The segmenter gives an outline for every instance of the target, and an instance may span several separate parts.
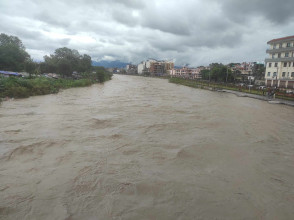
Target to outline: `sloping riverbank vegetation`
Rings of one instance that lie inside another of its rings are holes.
[[[266,90],[251,88],[244,86],[238,86],[234,84],[226,83],[215,82],[201,81],[179,78],[174,77],[169,79],[169,82],[172,83],[178,84],[191,87],[196,88],[211,90],[230,90],[235,91],[252,94],[262,96],[266,96],[268,92],[267,90]],[[288,94],[284,92],[276,90],[275,93],[275,97],[278,98],[291,101],[294,101],[294,97],[292,94]]]
[[[39,95],[52,94],[59,92],[60,89],[65,89],[75,87],[82,87],[89,86],[95,83],[102,83],[106,81],[111,79],[112,75],[104,69],[101,69],[93,73],[87,73],[80,79],[75,80],[73,79],[55,79],[42,77],[28,78],[18,78],[14,77],[6,78],[0,78],[0,98],[7,98],[5,97],[14,98],[25,98],[31,96]]]

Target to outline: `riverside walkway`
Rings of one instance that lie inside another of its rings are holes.
[[[265,101],[268,101],[269,103],[276,104],[282,104],[292,106],[294,107],[294,101],[280,99],[276,98],[272,98],[267,96],[263,96],[254,94],[247,93],[236,91],[224,89],[220,89],[219,92],[225,92],[234,94],[240,97],[248,97]]]

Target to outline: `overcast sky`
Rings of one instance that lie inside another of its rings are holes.
[[[56,48],[65,47],[76,49],[82,54],[89,54],[93,60],[119,60],[136,64],[143,60],[148,58],[167,59],[174,60],[177,65],[188,64],[192,66],[206,65],[212,62],[220,62],[224,63],[250,61],[259,61],[263,62],[266,56],[267,41],[276,38],[294,35],[294,0],[288,0],[176,0],[49,0],[45,1],[35,0],[0,0],[0,32],[17,36],[22,40],[34,60],[42,60],[44,55],[53,53]]]

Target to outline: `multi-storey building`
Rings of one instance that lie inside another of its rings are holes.
[[[174,68],[174,64],[173,62],[165,61],[158,61],[153,59],[149,59],[149,60],[141,62],[138,66],[138,74],[146,74],[157,75],[161,75],[167,73],[169,70]]]
[[[182,67],[184,68],[176,69],[171,69],[169,72],[170,75],[178,77],[189,78],[195,79],[199,79],[203,78],[201,76],[201,68],[194,68]]]
[[[142,61],[138,66],[138,73],[139,75],[146,74],[148,72],[149,74],[150,67],[152,62],[156,62],[156,60],[150,59],[146,61]]]
[[[267,86],[283,88],[289,88],[294,89],[294,36],[290,36],[288,37],[280,38],[272,40],[266,43],[270,45],[270,48],[265,51],[269,54],[269,58],[265,60],[266,63],[265,82]]]
[[[126,70],[127,74],[134,74],[132,75],[137,74],[138,74],[138,66],[136,65],[129,64],[126,66]]]
[[[154,75],[157,75],[164,74],[165,68],[164,70],[164,65],[160,62],[152,62],[150,66],[150,73]]]

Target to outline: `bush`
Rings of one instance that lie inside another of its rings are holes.
[[[41,77],[37,78],[30,79],[26,78],[16,78],[10,77],[12,78],[0,78],[0,98],[8,97],[13,98],[25,98],[30,96],[50,94],[57,93],[60,89],[64,89],[72,87],[80,87],[89,86],[95,82],[95,81],[88,79],[73,80],[61,79],[55,80],[57,79],[50,79]]]
[[[30,96],[30,92],[27,88],[18,86],[13,86],[15,87],[11,87],[6,91],[5,91],[4,95],[10,97],[25,98]]]
[[[89,86],[97,82],[102,83],[106,81],[111,79],[112,74],[102,67],[93,67],[94,71],[81,74],[82,78],[77,80],[71,79],[54,79],[42,77],[28,78],[18,78],[14,77],[4,78],[0,78],[0,98],[8,97],[13,98],[23,98],[36,95],[40,95],[56,93],[61,89],[64,89],[74,87],[82,87]]]

